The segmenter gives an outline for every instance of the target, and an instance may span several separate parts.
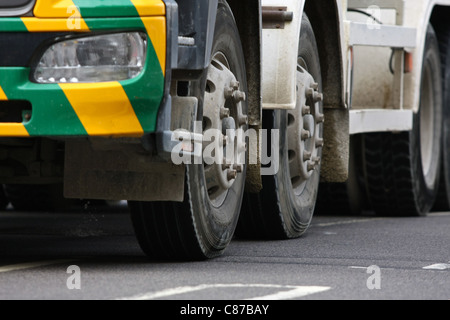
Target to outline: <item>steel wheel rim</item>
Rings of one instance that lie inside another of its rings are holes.
[[[295,195],[300,195],[304,190],[308,182],[314,173],[320,166],[320,151],[323,146],[323,138],[321,132],[323,132],[324,115],[321,112],[321,104],[324,96],[319,92],[320,86],[309,73],[305,60],[299,57],[297,68],[297,102],[295,110],[288,111],[288,127],[287,131],[288,137],[288,150],[289,172],[291,183]]]
[[[434,136],[435,128],[434,123],[435,119],[434,114],[434,104],[435,102],[433,90],[433,77],[431,68],[427,63],[424,69],[423,82],[421,92],[420,119],[420,152],[424,178],[427,186],[432,187],[434,181],[432,172],[433,164],[433,154]]]
[[[248,123],[248,119],[243,110],[243,103],[246,99],[245,93],[240,90],[240,84],[231,70],[229,62],[224,53],[218,51],[213,57],[211,64],[208,70],[203,119],[203,132],[206,137],[203,144],[204,160],[204,176],[209,200],[212,205],[217,208],[223,205],[230,189],[243,173],[245,160],[246,147],[244,131]],[[217,153],[209,155],[212,139]],[[208,140],[211,135],[215,138]]]

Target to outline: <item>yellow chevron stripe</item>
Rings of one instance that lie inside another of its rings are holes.
[[[142,21],[150,38],[157,55],[159,61],[162,69],[163,74],[165,77],[166,55],[166,17],[155,17],[153,18],[141,18]]]
[[[123,88],[119,82],[108,82],[110,83],[60,84],[60,86],[89,135],[94,136],[110,136],[110,132],[114,132],[116,137],[141,137],[144,133],[141,125],[127,96]]]
[[[160,0],[131,0],[137,11],[140,16],[143,23],[146,28],[147,32],[151,39],[154,48],[158,57],[162,70],[164,76],[165,76],[166,54],[166,18],[164,17],[166,12],[164,2]],[[151,16],[155,16],[159,15],[163,17],[149,19],[145,17]]]
[[[8,99],[5,93],[1,87],[0,85],[0,100],[8,100]]]
[[[64,31],[89,31],[88,27],[81,15],[78,8],[77,8],[72,0],[51,0],[47,1],[38,1],[35,7],[34,12],[35,18],[22,18],[22,20],[29,32],[41,32]],[[47,20],[41,18],[57,18]]]
[[[5,137],[29,137],[29,133],[28,132],[25,128],[23,124],[17,123],[0,123],[0,136]],[[0,86],[0,101],[4,101],[8,99],[3,89]]]
[[[152,16],[164,16],[165,14],[165,5],[163,1],[159,0],[131,0],[131,1],[136,8],[138,12],[141,17]]]
[[[0,136],[3,137],[29,137],[29,134],[24,125],[19,123],[15,124],[5,123],[1,123],[0,126]]]
[[[72,31],[76,31],[85,32],[89,31],[89,29],[85,22],[81,19],[77,20],[63,19],[50,19],[28,18],[21,18],[26,27],[29,32],[45,32]]]
[[[40,18],[58,18],[81,17],[80,13],[72,0],[39,0],[36,4],[34,10],[34,16]]]

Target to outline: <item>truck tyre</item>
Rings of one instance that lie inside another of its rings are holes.
[[[446,39],[446,46],[447,50],[445,54],[445,62],[443,70],[444,88],[445,88],[444,92],[443,131],[443,164],[444,178],[442,183],[445,187],[445,191],[446,191],[442,197],[444,202],[446,200],[446,204],[448,205],[441,209],[448,210],[450,207],[450,31],[448,29]]]
[[[444,91],[443,96],[443,150],[442,159],[441,176],[439,192],[435,206],[432,210],[437,211],[450,211],[450,29],[446,24],[436,25],[440,46],[442,69],[442,78]]]
[[[161,202],[150,203],[146,202],[130,202],[131,216],[138,241],[144,252],[153,259],[185,260],[202,260],[216,257],[222,254],[232,239],[239,217],[245,184],[245,165],[214,163],[210,165],[205,163],[200,165],[191,164],[186,166],[185,199],[183,203]],[[204,101],[202,116],[204,133],[211,128],[222,132],[230,128],[246,130],[247,124],[247,104],[245,96],[247,92],[247,85],[244,55],[239,34],[231,9],[225,1],[219,1],[210,65],[206,80],[202,86],[204,97],[199,100]],[[236,154],[242,153],[244,161],[246,157],[245,140],[236,139],[227,143],[225,148],[235,148]]]
[[[450,210],[450,206],[449,201],[450,191],[448,191],[450,186],[447,181],[448,180],[447,175],[447,170],[445,162],[448,157],[443,153],[446,153],[445,147],[447,144],[447,142],[443,142],[443,150],[441,172],[440,179],[440,183],[437,197],[434,205],[431,211],[434,212],[445,212]],[[444,135],[446,134],[445,129],[442,134]],[[444,117],[444,121],[446,121],[445,116]]]
[[[431,25],[428,29],[424,55],[422,76],[420,110],[414,115],[412,131],[400,133],[380,133],[364,135],[365,153],[365,166],[367,187],[372,207],[378,215],[389,216],[425,216],[431,209],[434,204],[438,192],[441,163],[442,135],[442,86],[440,52],[436,36]]]
[[[273,129],[279,131],[279,171],[272,175],[263,175],[263,190],[258,194],[246,194],[237,233],[240,237],[247,238],[280,239],[298,238],[303,235],[308,228],[312,219],[317,197],[320,177],[320,159],[322,154],[323,138],[323,115],[322,96],[319,92],[322,86],[320,63],[315,36],[309,18],[305,14],[302,19],[297,71],[298,79],[306,79],[308,74],[310,81],[303,81],[304,85],[299,85],[297,89],[297,108],[291,111],[281,110],[274,111],[266,110],[263,114],[263,129],[267,129],[269,139],[268,146],[276,142],[271,133]]]
[[[363,167],[362,166],[362,139],[361,135],[354,135],[350,137],[350,150],[349,173],[349,178],[347,182],[343,183],[321,183],[316,208],[316,214],[324,215],[357,216],[362,214],[368,207],[368,202],[365,188]]]

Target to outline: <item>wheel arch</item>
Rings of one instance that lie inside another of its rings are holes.
[[[253,129],[258,130],[262,128],[262,90],[261,86],[262,80],[262,64],[261,60],[262,54],[262,37],[261,32],[262,28],[261,17],[261,0],[248,0],[244,1],[236,0],[227,0],[235,18],[240,35],[244,51],[247,78],[248,92],[248,111],[249,127]],[[247,168],[246,191],[253,193],[257,193],[262,189],[261,168],[260,157],[257,157],[259,163],[253,164],[248,164]],[[250,150],[249,152],[259,152],[259,150]]]
[[[237,0],[227,0],[233,12],[240,35],[245,57],[247,72],[247,77],[249,93],[249,121],[251,126],[259,126],[261,119],[261,28],[260,13],[261,11],[260,0],[243,1]]]
[[[448,16],[446,20],[444,15],[450,13],[450,0],[432,0],[428,1],[412,0],[405,2],[405,11],[404,13],[405,25],[417,28],[417,45],[414,54],[414,59],[413,72],[405,78],[405,109],[409,109],[415,112],[419,111],[420,101],[420,87],[422,73],[423,53],[425,47],[427,28],[428,24],[430,24],[434,27],[439,39],[445,27],[449,27]]]
[[[450,15],[450,7],[446,6],[437,6],[433,9],[430,20],[435,30],[438,39],[441,56],[443,87],[443,152],[441,172],[441,184],[440,191],[434,210],[439,211],[444,211],[448,210],[450,203],[450,152],[447,150],[450,150],[450,95],[450,48],[449,44],[450,40],[450,25],[448,18]]]
[[[345,60],[347,56],[347,50],[343,36],[344,32],[344,22],[343,9],[340,1],[318,0],[307,0],[305,3],[304,12],[308,15],[315,34],[319,52],[323,85],[325,121],[324,134],[325,146],[323,150],[323,157],[321,173],[321,179],[325,182],[343,182],[347,181],[349,173],[349,159],[350,147],[349,124],[349,115],[345,93],[346,89],[345,64]]]
[[[447,47],[443,42],[448,36],[450,32],[450,22],[447,20],[450,15],[450,6],[444,6],[438,5],[433,8],[432,14],[431,12],[430,22],[435,30],[437,38],[438,37],[440,49],[442,57],[442,62],[445,63],[445,58],[449,51]]]
[[[320,56],[323,84],[323,89],[325,93],[324,100],[324,108],[345,108],[345,94],[344,59],[345,55],[344,48],[344,42],[342,38],[343,30],[343,22],[342,9],[339,1],[319,0],[309,0],[305,2],[304,12],[308,15],[315,34]]]
[[[261,119],[261,24],[260,15],[261,9],[260,0],[248,0],[244,1],[236,0],[226,0],[232,10],[240,35],[242,44],[244,49],[247,71],[247,78],[249,89],[249,100],[250,110],[249,119],[250,125],[259,126]],[[180,36],[191,36],[195,38],[196,48],[195,54],[179,54],[178,67],[179,70],[197,70],[202,72],[208,68],[211,57],[211,51],[215,26],[217,9],[219,0],[187,0],[185,1],[179,1],[179,20]]]

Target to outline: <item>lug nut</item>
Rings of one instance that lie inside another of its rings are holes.
[[[315,170],[315,165],[316,167],[315,163],[310,161],[310,162],[307,163],[307,170],[310,172]]]
[[[311,114],[311,110],[310,106],[304,105],[306,106],[303,106],[302,110],[302,114],[303,116]]]
[[[308,161],[311,160],[312,154],[312,153],[308,151],[304,151],[303,155],[303,159],[304,161]]]
[[[233,94],[234,92],[233,88],[227,87],[225,87],[224,92],[225,99],[228,99],[233,98]]]
[[[317,83],[313,83],[311,86],[312,89],[314,90],[318,90],[319,88],[319,84]]]
[[[315,146],[316,144],[316,148],[320,148],[324,146],[324,140],[320,138],[318,138],[317,140],[316,138]]]
[[[325,118],[324,114],[318,114],[316,118],[316,122],[317,124],[324,123]]]
[[[222,170],[227,170],[231,168],[231,164],[227,163],[227,159],[225,158],[224,158],[222,166]]]
[[[309,131],[302,129],[301,138],[304,141],[310,138],[310,131]]]
[[[240,86],[240,85],[239,81],[231,81],[230,86],[235,90],[239,90]]]
[[[312,163],[313,162],[317,165],[319,165],[321,160],[321,158],[319,157],[312,157],[311,161],[312,159]]]
[[[310,99],[314,98],[314,93],[315,93],[314,89],[310,88],[306,89],[306,96],[309,100]]]
[[[230,117],[230,109],[226,108],[221,108],[220,111],[220,118],[222,119]]]
[[[228,181],[231,181],[237,178],[237,171],[235,170],[228,170],[227,173],[227,177]]]
[[[240,126],[245,125],[249,124],[248,123],[248,116],[246,115],[241,115],[243,116],[239,116],[239,124]]]
[[[323,94],[316,92],[314,92],[313,97],[314,104],[315,103],[322,102],[323,100]]]
[[[239,164],[235,164],[233,167],[234,170],[238,172],[236,173],[242,173],[243,171],[243,165]]]
[[[234,91],[232,95],[235,102],[236,103],[240,103],[238,102],[244,101],[246,100],[246,96],[245,92],[239,91]]]

